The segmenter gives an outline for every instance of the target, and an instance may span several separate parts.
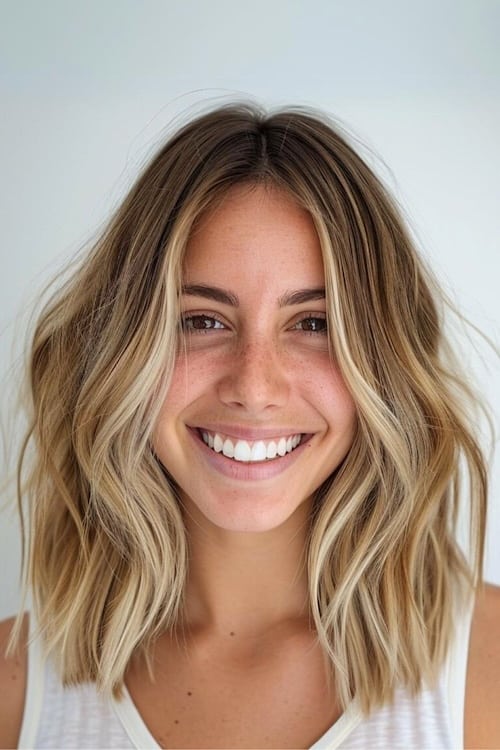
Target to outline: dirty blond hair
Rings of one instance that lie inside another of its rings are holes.
[[[488,469],[470,417],[479,403],[456,364],[444,332],[443,309],[449,302],[415,248],[395,201],[339,128],[324,116],[300,107],[267,113],[253,105],[232,103],[199,116],[178,129],[146,167],[87,256],[45,306],[34,331],[29,362],[30,426],[19,464],[20,503],[28,520],[25,574],[47,650],[55,658],[66,685],[94,680],[101,689],[119,694],[131,655],[148,652],[157,635],[180,621],[187,570],[187,540],[175,488],[152,450],[152,435],[170,379],[178,343],[179,299],[183,253],[194,222],[236,184],[266,184],[284,191],[311,214],[319,237],[324,261],[330,350],[357,407],[357,433],[348,455],[316,494],[308,547],[311,614],[344,707],[355,697],[365,712],[391,700],[398,685],[415,692],[438,673],[452,634],[458,592],[470,590],[481,579]],[[462,495],[464,470],[469,482],[465,496],[471,523],[471,556],[466,558],[456,540],[456,522]]]

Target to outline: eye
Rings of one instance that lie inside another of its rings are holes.
[[[312,334],[325,334],[327,331],[327,322],[326,317],[308,315],[295,323],[292,327],[295,330],[297,330]]]
[[[202,314],[192,314],[188,315],[184,315],[181,320],[181,328],[189,333],[195,333],[206,332],[217,329],[224,329],[225,327],[221,321],[214,317]]]

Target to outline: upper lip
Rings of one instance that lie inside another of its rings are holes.
[[[216,423],[218,424],[207,424],[192,426],[192,429],[213,433],[217,433],[231,438],[250,441],[265,440],[275,438],[286,437],[299,434],[304,434],[303,430],[297,429],[297,427],[251,427],[240,425],[235,425]]]

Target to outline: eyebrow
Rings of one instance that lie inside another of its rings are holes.
[[[234,307],[239,307],[239,299],[235,294],[227,290],[214,286],[202,284],[190,284],[182,286],[182,294],[201,297]],[[278,300],[279,307],[292,306],[325,299],[325,287],[318,287],[316,288],[308,288],[285,292]]]

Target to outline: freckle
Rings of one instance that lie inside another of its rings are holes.
[[[232,630],[230,633],[230,636],[234,636],[235,634]]]
[[[177,719],[175,719],[174,722],[175,724],[179,724],[179,720]]]
[[[191,696],[192,694],[191,690],[190,692],[189,690],[187,693],[188,696]]]

